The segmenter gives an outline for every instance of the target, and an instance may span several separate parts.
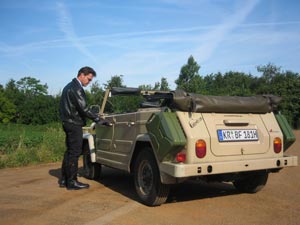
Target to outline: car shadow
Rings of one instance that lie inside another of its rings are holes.
[[[183,183],[174,185],[173,184],[170,190],[169,196],[166,202],[168,204],[179,202],[183,202],[195,200],[220,197],[240,194],[231,183],[223,183],[217,182],[209,183],[202,181],[187,181]],[[140,202],[139,198],[135,191],[133,176],[130,175],[126,172],[102,166],[101,176],[96,181],[108,188],[132,200]],[[60,169],[52,172],[60,177]],[[83,175],[83,170],[81,167],[79,170],[79,175]]]
[[[102,166],[102,169],[100,178],[96,180],[95,181],[104,186],[131,199],[135,201],[139,201],[138,197],[136,195],[133,183],[133,177],[127,173],[126,172],[115,169],[107,168],[109,167]],[[48,171],[49,175],[53,176],[53,177],[57,178],[58,185],[61,178],[61,168],[56,168],[58,169],[51,169]],[[84,177],[84,172],[83,167],[79,167],[78,172],[78,177]]]
[[[232,184],[228,183],[218,183],[220,182],[209,183],[201,181],[196,181],[187,181],[183,183],[179,184],[172,185],[170,191],[168,198],[166,202],[167,204],[179,202],[183,202],[190,201],[198,199],[203,199],[234,195],[240,194],[240,192],[236,190]],[[102,166],[101,176],[96,181],[108,188],[127,197],[128,198],[140,202],[140,201],[135,191],[133,176],[132,176],[125,172],[120,170],[114,169],[108,167]],[[61,168],[49,170],[49,175],[56,177],[58,184],[61,177]],[[83,176],[83,168],[80,166],[78,176],[81,177]]]
[[[139,201],[139,199],[135,192],[134,181],[132,176],[126,172],[120,170],[114,169],[108,167],[102,166],[102,169],[100,178],[96,180],[98,182],[108,188],[116,192],[121,194],[126,197],[135,201]],[[79,171],[82,171],[82,167],[81,170]]]
[[[192,181],[187,181],[183,183],[174,185],[171,188],[167,203],[172,203],[190,201],[198,199],[204,199],[220,197],[240,194],[241,193],[237,190],[235,188],[231,183],[212,182],[208,183],[203,181],[190,180]]]

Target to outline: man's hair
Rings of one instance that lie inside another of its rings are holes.
[[[86,66],[84,67],[82,67],[78,72],[77,77],[81,76],[79,75],[83,73],[85,76],[89,74],[91,74],[95,77],[96,77],[96,73],[94,69],[90,67]]]

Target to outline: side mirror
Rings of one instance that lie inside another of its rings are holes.
[[[89,110],[95,114],[99,114],[100,110],[100,106],[96,105],[91,105],[89,108],[91,109]]]

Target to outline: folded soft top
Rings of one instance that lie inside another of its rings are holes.
[[[197,94],[192,93],[188,93],[182,90],[168,91],[142,91],[138,88],[123,88],[125,87],[117,88],[113,87],[111,90],[112,95],[138,95],[142,94],[148,102],[142,106],[145,107],[159,107],[159,104],[153,104],[153,102],[159,102],[159,100],[163,100],[161,106],[169,107],[175,110],[178,110],[190,112],[204,112],[227,113],[267,113],[272,111],[276,111],[281,98],[276,96],[271,95],[251,96],[247,97],[233,96],[208,96]]]
[[[173,92],[173,101],[172,106],[182,111],[201,112],[229,113],[267,113],[276,110],[281,98],[276,96],[269,95],[255,96],[248,97],[230,96],[206,96],[197,94],[187,93],[181,90],[177,90]]]

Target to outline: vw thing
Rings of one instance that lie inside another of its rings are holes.
[[[84,129],[83,164],[85,176],[90,179],[97,179],[101,173],[101,165],[125,171],[133,175],[135,188],[138,196],[142,203],[151,206],[162,205],[167,199],[171,185],[183,182],[189,179],[198,179],[208,181],[231,182],[240,192],[254,193],[262,189],[267,182],[268,174],[277,172],[286,167],[297,166],[298,160],[296,156],[286,156],[285,152],[295,139],[291,130],[284,117],[276,112],[280,99],[274,96],[257,96],[247,97],[225,96],[206,96],[188,93],[179,90],[167,92],[157,91],[144,91],[134,88],[114,88],[106,91],[100,112],[101,117],[110,122],[110,126],[96,124]],[[109,95],[121,95],[125,96],[142,95],[145,100],[137,111],[113,114],[105,114],[104,111]]]

